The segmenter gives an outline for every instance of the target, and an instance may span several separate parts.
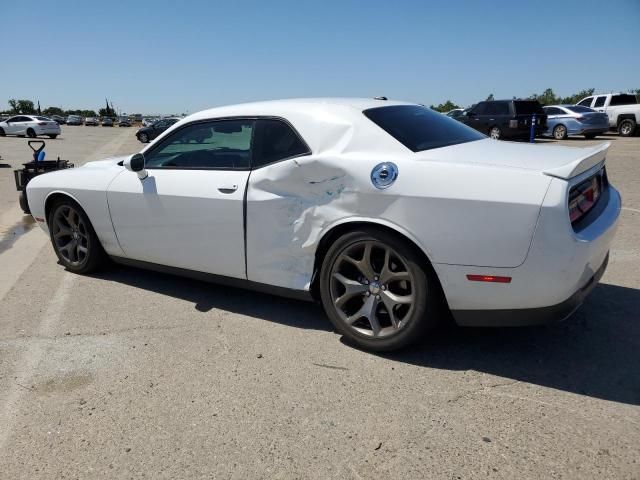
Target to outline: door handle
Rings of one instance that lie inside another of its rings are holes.
[[[218,187],[218,191],[225,194],[230,194],[238,190],[238,185],[222,185]]]

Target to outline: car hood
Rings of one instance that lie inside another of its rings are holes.
[[[472,142],[416,153],[419,159],[435,161],[462,163],[520,169],[527,171],[539,172],[551,176],[566,179],[571,178],[591,168],[604,160],[610,143],[606,142],[592,147],[581,148],[553,145],[520,143],[485,139]]]
[[[124,156],[116,156],[96,161],[91,161],[84,164],[81,168],[90,168],[105,169],[110,168],[130,157],[130,155],[126,155]]]

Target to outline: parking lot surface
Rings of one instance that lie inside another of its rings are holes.
[[[413,349],[383,356],[359,351],[341,343],[319,306],[115,265],[94,276],[77,276],[60,267],[47,238],[18,207],[12,172],[31,157],[24,138],[1,138],[0,164],[0,478],[340,478],[449,478],[640,478],[640,139],[611,136],[595,140],[539,141],[543,144],[589,145],[611,141],[607,162],[610,181],[622,192],[624,207],[607,274],[577,313],[568,321],[543,327],[514,329],[445,329]],[[61,138],[46,141],[47,158],[61,157],[77,163],[141,150],[132,128],[64,127]]]

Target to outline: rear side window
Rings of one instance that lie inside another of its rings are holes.
[[[610,106],[628,105],[632,105],[637,104],[637,100],[635,95],[629,94],[621,94],[619,95],[613,95],[611,99]]]
[[[365,116],[406,147],[415,152],[432,149],[484,139],[486,137],[475,130],[457,121],[425,107],[414,105],[400,105],[398,106],[377,107],[363,111]]]
[[[555,107],[548,107],[544,109],[548,116],[549,115],[564,115],[565,113],[564,111],[559,108]]]
[[[509,115],[510,112],[508,102],[490,102],[486,104],[486,114],[491,115]]]
[[[276,119],[262,119],[257,121],[254,142],[254,153],[252,161],[252,167],[256,168],[285,159],[299,156],[310,153],[310,150],[292,127],[284,121]]]
[[[514,101],[516,114],[524,114],[529,115],[534,114],[544,114],[544,111],[541,105],[536,101]]]
[[[606,96],[601,96],[597,97],[595,102],[594,107],[600,107],[604,106],[606,100]]]

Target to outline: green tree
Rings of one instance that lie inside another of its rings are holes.
[[[535,94],[530,97],[537,100],[543,105],[551,105],[560,103],[560,99],[555,94],[551,88],[547,88],[540,96]]]
[[[586,97],[594,95],[595,89],[591,88],[589,89],[585,89],[580,91],[575,94],[562,98],[558,99],[558,103],[565,104],[575,104],[582,99]]]
[[[60,116],[64,116],[64,112],[62,108],[58,107],[47,107],[47,108],[43,110],[44,115],[49,116],[56,115]]]
[[[32,114],[36,113],[36,110],[33,102],[30,100],[20,99],[22,100],[17,100],[17,107],[19,111],[18,113],[23,114]]]
[[[459,108],[461,108],[456,104],[454,103],[449,100],[448,100],[444,103],[442,103],[437,106],[431,106],[430,108],[439,112],[447,112],[454,109]]]

